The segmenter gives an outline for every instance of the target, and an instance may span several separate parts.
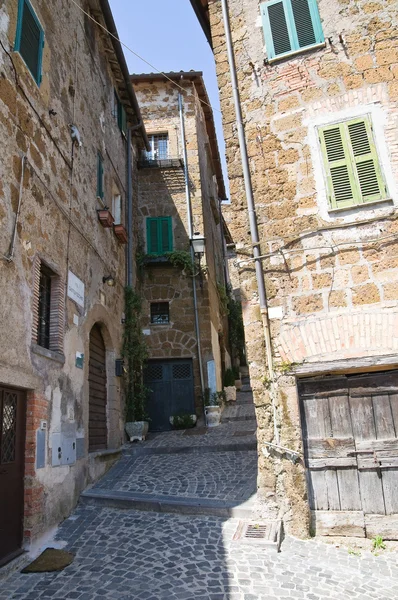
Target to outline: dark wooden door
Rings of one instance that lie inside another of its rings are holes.
[[[100,327],[97,323],[93,327],[90,333],[89,352],[89,451],[93,451],[107,448],[107,392],[106,369],[106,351]]]
[[[191,360],[184,360],[156,361],[149,361],[144,376],[145,383],[150,390],[148,405],[148,411],[150,419],[150,429],[153,431],[162,431],[171,429],[169,417],[181,413],[195,414],[194,397],[194,388],[192,362]]]
[[[0,388],[0,565],[15,556],[20,550],[22,542],[23,527],[24,489],[24,457],[26,396],[22,391]]]
[[[306,465],[308,469],[309,506],[313,512],[318,532],[341,535],[355,535],[372,537],[379,534],[388,539],[398,539],[398,371],[303,381],[299,384]]]

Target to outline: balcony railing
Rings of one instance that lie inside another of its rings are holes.
[[[138,161],[138,168],[150,168],[173,169],[178,169],[184,167],[183,159],[176,156],[172,156],[168,153],[164,152],[143,152],[141,156]]]

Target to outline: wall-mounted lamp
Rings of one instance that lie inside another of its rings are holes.
[[[102,278],[103,283],[109,286],[110,287],[114,287],[116,282],[115,283],[115,279],[110,275]]]
[[[190,241],[194,251],[194,253],[200,256],[204,254],[205,250],[205,244],[206,240],[205,237],[200,234],[201,233],[195,232],[197,233],[194,233],[192,238]]]

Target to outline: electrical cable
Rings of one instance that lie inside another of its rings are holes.
[[[112,33],[103,25],[93,17],[90,13],[86,11],[74,0],[70,0],[77,8],[110,36],[114,39],[135,56],[146,64],[159,74],[163,76],[170,82],[180,90],[181,92],[186,93],[186,90],[176,82],[169,77],[166,73],[158,69],[148,61],[136,52],[125,43]],[[213,110],[222,114],[222,111],[214,107],[209,103],[199,98],[199,101]]]

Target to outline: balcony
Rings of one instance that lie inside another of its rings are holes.
[[[143,152],[141,156],[138,161],[138,168],[142,169],[147,168],[170,169],[184,169],[184,164],[183,159],[175,156],[170,156],[169,153],[163,152]]]

